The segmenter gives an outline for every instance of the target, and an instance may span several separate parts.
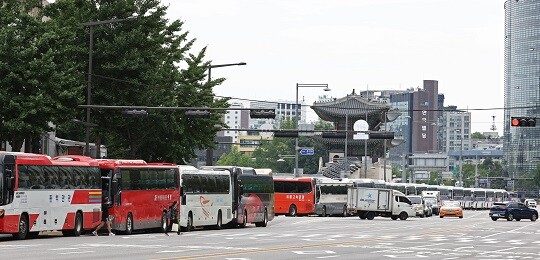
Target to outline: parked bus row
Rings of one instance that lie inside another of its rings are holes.
[[[347,216],[347,191],[349,187],[381,188],[386,189],[397,190],[406,195],[417,195],[421,196],[423,191],[439,191],[440,201],[451,200],[459,201],[460,205],[465,209],[488,209],[493,206],[493,202],[499,202],[511,200],[511,194],[505,190],[499,189],[466,188],[460,187],[432,185],[409,183],[389,183],[381,180],[363,179],[332,179],[325,177],[298,177],[298,178],[274,176],[275,198],[275,214],[292,216],[301,215],[317,215],[321,216],[334,215]]]
[[[274,189],[272,176],[266,175],[257,175],[253,169],[232,166],[206,167],[202,169],[169,163],[148,163],[142,160],[95,159],[89,157],[72,155],[51,158],[45,155],[24,153],[0,152],[0,233],[10,234],[19,239],[38,236],[40,231],[57,230],[68,236],[78,236],[86,230],[94,229],[101,221],[101,204],[104,198],[109,198],[109,212],[113,230],[127,234],[139,230],[156,229],[162,231],[169,230],[172,225],[167,219],[167,212],[175,200],[179,203],[178,211],[171,215],[178,215],[178,224],[182,230],[189,231],[197,227],[211,226],[220,230],[223,225],[244,227],[253,222],[256,226],[265,227],[274,217]]]

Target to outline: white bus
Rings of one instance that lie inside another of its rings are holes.
[[[485,209],[487,208],[486,191],[486,189],[478,188],[473,188],[472,190],[473,198],[473,202],[472,209],[480,210]]]
[[[47,156],[39,154],[0,152],[0,233],[11,234],[17,239],[37,237],[40,231],[50,231],[55,230],[62,231],[63,235],[78,236],[86,230],[93,229],[99,224],[102,195],[100,176],[100,172],[97,161],[91,158],[82,156],[73,156],[74,159],[66,160],[59,158],[51,159]]]
[[[315,214],[325,217],[331,215],[338,215],[347,216],[347,191],[350,186],[351,188],[353,184],[353,180],[346,179],[342,180],[339,180],[327,178],[316,178],[316,189]]]
[[[211,226],[218,229],[232,221],[233,217],[232,213],[233,203],[233,184],[229,172],[223,171],[201,170],[194,170],[184,169],[180,177],[181,183],[181,194],[179,212],[179,225],[181,229],[186,232],[192,231],[194,227],[200,227]]]

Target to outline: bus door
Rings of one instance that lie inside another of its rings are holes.
[[[15,176],[15,155],[6,155],[1,163],[0,172],[0,205],[5,205],[9,204],[13,201],[13,197],[15,181],[14,174]]]
[[[314,199],[315,204],[316,204],[320,203],[321,193],[321,186],[323,185],[315,185],[315,201]]]
[[[240,186],[238,178],[239,172],[240,169],[234,167],[230,169],[231,180],[233,185],[232,186],[232,197],[233,195],[232,202],[232,208],[234,219],[235,217],[238,221],[238,217],[240,216],[239,212],[239,203],[241,199],[240,191],[239,190],[239,186]]]
[[[113,181],[113,171],[110,169],[101,169],[101,182],[102,198],[108,197],[110,202],[112,203],[116,200],[114,200],[115,196],[114,197],[115,193],[114,192],[118,189],[113,189],[118,187],[118,181],[116,180]]]
[[[318,197],[317,194],[318,191],[316,182],[316,178],[312,178],[311,183],[311,188],[313,192],[313,204],[315,205],[317,202]]]

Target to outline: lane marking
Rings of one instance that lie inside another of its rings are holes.
[[[537,224],[537,222],[534,222],[526,225],[512,230],[500,232],[485,236],[482,238],[488,238],[494,236],[503,234],[508,233],[514,232],[530,226],[533,225]]]
[[[76,251],[74,252],[68,252],[58,253],[61,255],[65,255],[78,254],[93,253],[96,251]]]

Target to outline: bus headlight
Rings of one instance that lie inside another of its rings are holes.
[[[0,218],[3,218],[4,216],[5,210],[4,209],[0,209]]]

